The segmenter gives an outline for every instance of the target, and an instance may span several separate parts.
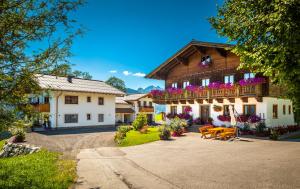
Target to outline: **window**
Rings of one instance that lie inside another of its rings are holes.
[[[147,106],[147,102],[145,101],[143,101],[143,106],[146,107]]]
[[[78,104],[78,96],[65,96],[65,104]]]
[[[65,114],[64,119],[65,117],[65,123],[78,123],[78,114]]]
[[[210,79],[202,79],[202,86],[208,86],[210,82]]]
[[[253,73],[244,73],[244,79],[248,79],[256,77],[255,76],[255,74]]]
[[[91,120],[91,114],[88,113],[87,116],[87,120]]]
[[[223,108],[223,115],[225,116],[229,116],[230,115],[229,106],[233,106],[233,110],[234,110],[234,106],[232,105],[224,105]]]
[[[98,105],[104,105],[104,98],[103,97],[99,97],[98,100]]]
[[[190,85],[189,81],[185,81],[184,80],[183,85],[184,90],[186,87]]]
[[[172,83],[172,88],[177,88],[177,82],[173,82],[175,83]]]
[[[291,114],[291,104],[290,106],[289,104],[288,109],[289,114]]]
[[[153,106],[152,102],[149,102],[149,106],[152,107]]]
[[[256,105],[244,105],[243,108],[244,115],[256,115]]]
[[[87,98],[87,102],[91,102],[91,97],[89,95]]]
[[[49,102],[49,97],[44,97],[44,104],[48,104]]]
[[[138,106],[140,107],[141,106],[141,102],[139,100],[138,102]]]
[[[98,114],[98,122],[104,122],[104,114]]]
[[[273,106],[273,118],[276,119],[278,118],[278,106],[279,105],[275,104]]]
[[[171,106],[171,114],[173,115],[177,114],[177,106]]]
[[[234,83],[234,75],[226,75],[228,76],[224,76],[224,82],[225,84],[230,83]]]
[[[283,105],[283,115],[287,114],[286,113],[286,107],[287,106]]]

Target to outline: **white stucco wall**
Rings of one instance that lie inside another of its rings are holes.
[[[115,95],[108,95],[92,93],[88,93],[66,92],[62,92],[61,96],[59,96],[58,101],[58,123],[57,127],[67,127],[86,126],[109,125],[115,125]],[[61,92],[52,92],[50,100],[50,110],[52,127],[55,127],[56,102],[56,98]],[[78,123],[64,123],[64,114],[78,114]],[[65,104],[65,95],[78,96],[78,104]],[[98,105],[98,97],[104,97],[104,105]],[[98,122],[98,114],[104,114],[104,122]],[[87,120],[87,113],[91,114],[91,120]],[[87,98],[89,95],[91,98],[91,102],[87,102]]]
[[[263,102],[257,102],[255,98],[248,98],[248,102],[244,103],[240,98],[235,98],[235,103],[231,103],[226,99],[224,99],[223,103],[219,103],[214,99],[212,104],[207,103],[204,99],[203,104],[196,103],[196,100],[194,104],[185,103],[187,104],[178,104],[166,105],[166,114],[171,113],[170,106],[177,106],[177,113],[182,113],[182,106],[186,106],[188,105],[192,107],[192,111],[191,115],[192,115],[194,119],[200,117],[200,105],[210,105],[210,117],[214,119],[213,124],[218,126],[225,125],[227,126],[231,124],[228,122],[223,122],[218,119],[218,115],[223,115],[223,105],[233,105],[238,114],[243,114],[243,105],[252,105],[250,104],[256,105],[256,114],[265,120],[267,126],[270,127],[286,125],[291,125],[295,124],[293,112],[292,111],[290,115],[288,111],[288,106],[293,104],[290,100],[286,99],[281,99],[269,97],[263,97]],[[273,104],[278,104],[278,119],[273,118],[272,110]],[[222,106],[222,111],[216,113],[213,108],[214,105]],[[287,105],[286,106],[286,113],[287,114],[283,115],[283,104]]]

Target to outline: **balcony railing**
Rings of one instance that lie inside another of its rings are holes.
[[[46,104],[32,104],[34,110],[38,112],[50,112],[50,104],[48,103]]]
[[[173,101],[184,100],[209,99],[227,98],[246,97],[261,97],[262,95],[262,84],[257,84],[259,85],[238,86],[234,86],[236,87],[225,89],[227,88],[219,89],[208,89],[208,88],[198,92],[193,92],[185,90],[184,89],[182,94],[170,94],[166,92],[162,95],[153,96],[154,103],[155,102]]]
[[[139,112],[154,112],[154,107],[152,106],[139,106]]]

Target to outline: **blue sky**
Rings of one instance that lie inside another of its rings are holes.
[[[87,0],[86,4],[78,10],[74,16],[87,30],[84,36],[75,39],[72,51],[74,55],[71,59],[71,63],[76,65],[73,67],[82,71],[87,71],[92,75],[94,79],[106,80],[111,76],[115,76],[123,79],[128,87],[135,89],[152,85],[164,86],[164,81],[146,79],[142,77],[154,69],[193,39],[202,41],[219,42],[226,42],[226,39],[220,38],[212,28],[207,20],[211,16],[216,15],[216,3],[222,3],[216,0]]]

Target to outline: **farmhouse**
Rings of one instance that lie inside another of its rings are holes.
[[[284,90],[271,84],[269,78],[265,77],[261,74],[254,74],[247,70],[237,70],[240,63],[239,57],[228,50],[233,45],[196,41],[192,41],[150,73],[145,77],[154,79],[165,80],[165,91],[152,91],[153,101],[159,104],[166,104],[167,114],[172,115],[183,113],[188,106],[194,119],[198,118],[204,123],[212,119],[215,125],[224,125],[229,124],[228,120],[229,112],[229,105],[233,105],[236,114],[243,116],[254,116],[264,120],[267,126],[274,126],[291,125],[295,123],[294,119],[292,103],[289,99],[280,98]]]
[[[154,121],[154,114],[155,112],[154,107],[155,107],[152,101],[152,98],[150,98],[149,94],[132,94],[122,97],[117,97],[116,100],[116,123],[129,123],[133,122],[133,121],[139,113],[143,113],[147,115],[147,119],[150,124]]]
[[[51,128],[97,126],[111,126],[115,125],[115,97],[125,95],[124,93],[115,88],[108,85],[104,82],[97,80],[88,80],[70,77],[60,77],[48,75],[37,75],[36,78],[39,85],[42,90],[41,94],[36,96],[30,95],[30,102],[34,107],[35,110],[41,113],[39,120],[39,124],[44,124]]]

